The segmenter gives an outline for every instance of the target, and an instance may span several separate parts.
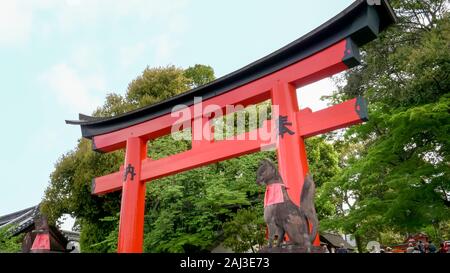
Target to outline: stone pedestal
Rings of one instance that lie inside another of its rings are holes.
[[[273,248],[265,247],[261,249],[260,249],[259,253],[324,253],[322,247],[311,246],[309,252],[306,247],[304,247],[293,245],[283,245],[279,247],[271,247]]]

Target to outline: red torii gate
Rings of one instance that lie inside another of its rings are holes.
[[[97,195],[122,190],[118,246],[118,252],[142,252],[146,182],[159,178],[220,161],[259,151],[265,146],[274,145],[273,141],[267,141],[260,138],[251,141],[250,134],[259,132],[249,132],[237,138],[214,141],[210,136],[202,134],[202,140],[193,139],[191,150],[156,160],[147,158],[147,141],[169,134],[173,125],[179,120],[177,113],[171,114],[173,107],[180,104],[187,105],[191,115],[192,129],[192,136],[197,135],[195,123],[211,128],[209,112],[199,113],[195,110],[194,97],[202,97],[203,108],[214,105],[223,110],[229,106],[240,105],[247,106],[271,99],[273,105],[278,106],[277,128],[282,130],[276,131],[281,135],[276,142],[279,171],[288,188],[288,195],[294,203],[300,206],[300,195],[304,179],[308,169],[304,140],[306,138],[362,122],[367,119],[367,102],[359,97],[313,113],[309,108],[298,110],[296,89],[342,71],[359,64],[359,47],[376,38],[379,32],[395,22],[395,16],[387,1],[381,1],[380,5],[372,5],[364,0],[358,0],[335,17],[311,32],[279,50],[247,66],[212,82],[162,102],[111,118],[94,118],[80,114],[80,120],[66,123],[81,125],[82,136],[92,140],[93,150],[101,152],[110,152],[120,149],[126,149],[125,162],[118,172],[96,178],[92,181],[92,193]],[[272,129],[268,121],[258,131],[267,131]],[[314,245],[320,243],[317,235]]]

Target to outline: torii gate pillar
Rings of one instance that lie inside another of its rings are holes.
[[[131,137],[127,139],[126,146],[125,165],[122,190],[122,195],[120,216],[118,250],[119,252],[132,253],[142,253],[143,249],[144,226],[145,196],[146,188],[145,183],[141,179],[141,166],[142,160],[146,159],[147,155],[147,150],[146,141],[138,137]]]
[[[279,171],[288,189],[289,198],[299,207],[301,192],[308,167],[304,139],[323,133],[357,124],[367,120],[367,102],[359,97],[313,113],[309,108],[299,110],[296,89],[355,66],[359,64],[359,47],[375,39],[379,33],[396,21],[394,13],[387,0],[379,1],[379,5],[374,5],[365,0],[356,0],[353,4],[326,23],[304,36],[275,52],[243,68],[210,83],[153,105],[108,118],[95,118],[80,114],[79,121],[65,121],[69,124],[80,125],[83,137],[91,139],[94,151],[111,152],[121,149],[126,149],[125,164],[119,171],[96,178],[92,181],[92,193],[97,195],[122,190],[122,195],[118,247],[118,252],[143,252],[143,239],[145,196],[145,183],[153,180],[217,162],[259,151],[267,147],[273,147],[273,140],[266,141],[261,138],[251,139],[251,135],[272,131],[271,122],[264,123],[262,127],[241,135],[220,141],[208,140],[212,132],[207,132],[206,139],[197,139],[193,136],[192,149],[160,159],[154,160],[147,158],[147,141],[170,134],[173,126],[178,122],[178,115],[183,110],[178,110],[173,113],[175,107],[181,104],[185,106],[184,110],[191,115],[187,121],[192,122],[196,120],[206,124],[208,119],[195,111],[196,97],[203,97],[205,106],[215,106],[224,111],[228,105],[238,105],[249,106],[272,98],[272,105],[278,107],[272,119],[278,126],[278,136],[276,141]],[[320,244],[318,235],[314,242],[315,247]]]
[[[308,167],[303,137],[299,136],[299,126],[297,125],[296,114],[299,110],[297,100],[296,87],[291,84],[279,81],[278,81],[272,90],[272,104],[278,106],[279,116],[285,119],[286,125],[290,131],[278,136],[277,147],[278,169],[288,189],[288,193],[290,198],[296,205],[300,206],[300,195],[304,179],[308,171]],[[280,126],[281,121],[278,121],[278,126]]]
[[[297,114],[299,110],[296,86],[290,83],[278,81],[272,90],[272,104],[278,106],[279,117],[278,126],[282,126],[280,119],[284,117],[284,122],[287,122],[288,128],[290,132],[283,133],[280,128],[281,135],[278,136],[277,145],[277,149],[278,168],[281,176],[287,187],[289,197],[296,205],[301,206],[300,201],[300,197],[303,186],[304,180],[309,170],[308,165],[305,146],[303,136],[299,135],[300,130],[297,119]],[[320,246],[320,239],[318,234],[313,243],[314,246]]]

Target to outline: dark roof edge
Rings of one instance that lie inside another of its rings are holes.
[[[280,49],[242,68],[215,80],[207,84],[185,92],[166,100],[116,116],[107,118],[96,118],[80,114],[79,120],[66,120],[66,124],[80,125],[83,137],[88,138],[116,131],[161,116],[170,112],[174,106],[181,104],[189,106],[193,104],[194,97],[201,97],[205,100],[231,90],[277,71],[285,67],[308,57],[320,51],[345,38],[351,38],[359,47],[376,38],[378,34],[390,25],[396,22],[396,17],[387,0],[383,0],[381,5],[368,5],[367,0],[357,0],[343,11],[317,28]]]
[[[6,223],[28,212],[36,209],[40,204],[33,206],[15,212],[0,216],[0,225],[2,225],[2,223]]]

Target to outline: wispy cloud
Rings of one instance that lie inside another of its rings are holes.
[[[119,61],[122,66],[128,67],[135,63],[136,62],[144,55],[146,50],[147,50],[148,46],[145,42],[137,42],[137,43],[130,45],[124,46],[119,49],[120,60]]]
[[[144,36],[140,41],[131,44],[125,45],[120,48],[120,62],[122,65],[129,66],[136,63],[141,58],[146,55],[153,55],[153,65],[164,65],[173,61],[171,58],[174,52],[181,44],[179,38],[180,34],[186,31],[188,27],[188,21],[183,12],[188,3],[188,0],[175,0],[171,1],[157,0],[148,0],[143,2],[139,0],[133,0],[126,2],[115,2],[114,10],[123,15],[128,15],[132,14],[140,18],[141,22],[146,23],[152,22],[152,24],[159,23],[162,27],[159,33],[149,37]]]
[[[187,7],[188,0],[132,0],[128,1],[110,0],[34,0],[30,0],[28,7],[30,11],[27,18],[31,21],[33,16],[37,18],[32,25],[33,29],[28,31],[39,33],[35,36],[41,39],[56,37],[65,41],[60,45],[65,46],[63,57],[55,58],[38,78],[44,85],[50,94],[57,99],[58,104],[71,111],[81,112],[89,114],[100,105],[108,91],[106,82],[111,81],[105,75],[125,73],[136,64],[143,65],[163,65],[172,62],[173,51],[180,45],[180,34],[186,30],[187,21],[183,14],[183,9]],[[121,29],[125,24],[132,29],[142,31],[141,25],[158,26],[149,28],[140,35],[130,35]],[[116,39],[115,26],[121,31],[119,35],[125,35],[123,39]],[[139,27],[133,28],[134,24]],[[110,42],[106,44],[105,39]]]
[[[66,32],[76,31],[85,26],[91,26],[99,22],[111,23],[122,19],[131,18],[138,21],[143,24],[153,21],[163,22],[163,25],[167,25],[167,31],[174,32],[180,32],[185,26],[185,21],[181,11],[187,6],[189,0],[173,0],[169,1],[163,0],[74,0],[18,0],[14,1],[0,1],[0,45],[15,45],[28,41],[32,33]],[[39,20],[34,20],[37,15],[45,15]]]
[[[74,68],[65,63],[53,65],[48,71],[46,71],[38,78],[49,87],[49,89],[56,98],[59,104],[65,107],[68,107],[70,111],[90,113],[94,110],[101,104],[102,98],[100,95],[105,88],[105,84],[103,78],[98,76],[84,76]]]
[[[0,45],[16,46],[25,43],[29,38],[31,32],[32,24],[32,12],[30,8],[25,5],[21,2],[11,1],[0,1]]]
[[[36,7],[50,9],[54,21],[58,23],[54,26],[60,31],[69,32],[80,28],[80,26],[91,26],[99,22],[108,23],[112,23],[123,19],[132,18],[142,24],[157,20],[164,22],[168,25],[170,29],[178,29],[181,27],[178,23],[182,22],[180,11],[187,6],[188,0],[173,0],[169,1],[163,0],[129,0],[125,1],[121,0],[68,0],[64,1],[58,0],[46,0],[46,4],[35,5]]]
[[[163,34],[156,37],[152,40],[152,50],[154,53],[154,62],[158,65],[160,65],[171,62],[171,58],[174,51],[180,44],[178,40],[173,36],[168,34]]]

